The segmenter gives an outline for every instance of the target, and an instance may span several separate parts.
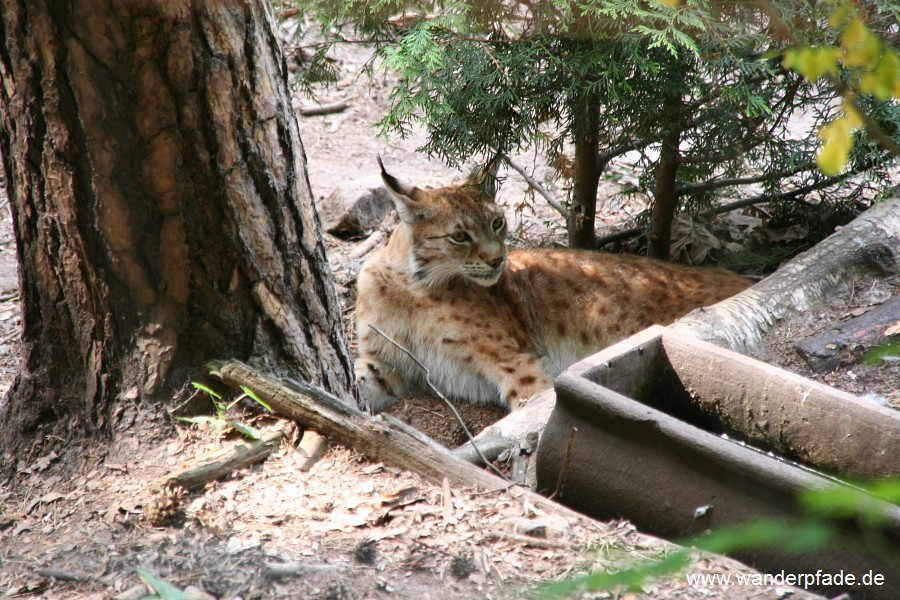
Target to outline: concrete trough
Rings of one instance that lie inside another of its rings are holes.
[[[672,539],[686,538],[712,529],[766,519],[794,520],[802,515],[796,499],[801,490],[835,485],[835,476],[862,480],[900,475],[900,413],[665,328],[652,327],[573,366],[555,381],[557,402],[537,452],[538,488],[565,504],[599,519],[627,518],[645,532]],[[874,552],[864,546],[862,533],[854,523],[842,523],[837,544],[816,553],[796,554],[776,549],[760,549],[739,553],[736,557],[767,573],[854,573],[856,577],[882,575],[882,585],[827,586],[817,590],[832,596],[844,590],[854,598],[900,598],[900,507],[890,506],[879,533],[888,549]]]

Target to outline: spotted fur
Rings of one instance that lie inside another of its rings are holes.
[[[423,387],[424,373],[407,355],[369,326],[373,325],[411,353],[428,368],[431,382],[446,396],[461,401],[504,404],[515,410],[521,401],[550,386],[551,379],[577,360],[651,325],[669,323],[693,309],[719,301],[748,287],[749,281],[725,270],[694,268],[632,256],[563,249],[506,251],[506,225],[501,209],[470,182],[427,190],[401,183],[382,168],[383,182],[394,198],[401,222],[386,246],[368,259],[358,278],[357,322],[360,356],[356,363],[357,380],[364,403],[380,411],[397,399]]]

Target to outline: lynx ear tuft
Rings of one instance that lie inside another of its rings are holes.
[[[411,223],[421,218],[423,213],[422,198],[422,191],[417,187],[402,182],[387,172],[381,159],[380,155],[376,155],[381,171],[381,178],[386,188],[390,193],[400,216],[404,222]]]
[[[406,184],[402,182],[387,172],[379,154],[377,158],[381,171],[381,177],[387,189],[395,195],[403,196],[416,202],[416,197],[420,191],[417,187]]]
[[[499,158],[496,158],[485,165],[478,165],[473,168],[469,175],[468,180],[469,185],[476,187],[481,193],[482,197],[487,200],[493,202],[499,187],[500,180],[497,175],[499,166]]]

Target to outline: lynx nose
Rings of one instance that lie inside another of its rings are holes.
[[[486,263],[493,269],[497,269],[503,264],[504,260],[504,256],[500,256],[486,261]]]

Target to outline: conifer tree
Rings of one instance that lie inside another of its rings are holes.
[[[424,152],[455,166],[476,156],[485,167],[506,159],[511,152],[538,145],[556,165],[571,147],[573,177],[568,200],[567,225],[571,246],[593,248],[597,183],[612,159],[631,151],[640,154],[638,190],[654,200],[648,215],[648,253],[659,258],[669,256],[670,225],[677,210],[706,210],[724,193],[739,197],[742,186],[762,187],[744,202],[775,202],[777,214],[824,209],[824,220],[851,217],[859,196],[887,186],[887,171],[900,129],[900,111],[890,77],[898,77],[890,37],[899,10],[891,1],[873,1],[857,12],[843,0],[826,3],[801,3],[779,0],[750,3],[652,2],[637,0],[431,2],[411,5],[389,0],[372,4],[345,1],[295,0],[295,4],[318,17],[327,35],[322,49],[350,34],[379,44],[385,67],[396,71],[400,81],[392,93],[390,111],[380,124],[385,134],[404,135],[414,121],[423,123],[429,132]],[[813,120],[797,137],[788,125],[798,116]],[[848,104],[848,90],[863,87],[860,93]],[[846,42],[848,27],[858,32]],[[866,87],[847,84],[866,80]]]

